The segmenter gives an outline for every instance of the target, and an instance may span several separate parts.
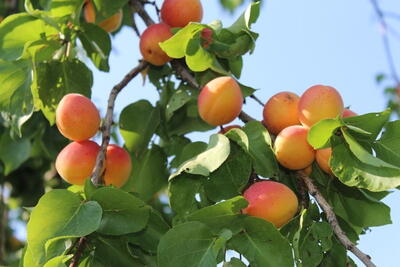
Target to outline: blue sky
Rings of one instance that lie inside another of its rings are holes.
[[[280,91],[290,91],[300,94],[309,87],[315,84],[324,84],[333,86],[339,90],[343,97],[345,104],[359,114],[384,110],[386,101],[381,90],[375,85],[375,75],[379,72],[389,72],[376,17],[369,0],[332,0],[328,1],[316,0],[293,1],[285,0],[266,1],[259,18],[253,29],[260,34],[254,54],[244,58],[244,68],[240,82],[258,89],[256,94],[264,103],[271,96]],[[131,29],[125,27],[113,40],[114,49],[110,59],[111,69],[110,73],[94,72],[93,99],[104,113],[107,97],[110,90],[129,70],[137,64],[137,60],[141,58],[138,47],[138,39]],[[392,209],[392,225],[374,228],[366,235],[361,237],[359,247],[372,256],[375,263],[381,267],[397,267],[400,259],[397,240],[400,240],[400,211],[399,200],[400,194],[398,191],[386,197],[385,201]],[[141,79],[136,79],[126,87],[117,100],[116,112],[120,112],[124,106],[143,98],[155,103],[158,96],[155,88],[148,84],[143,87]],[[216,0],[203,0],[204,12],[204,24],[220,18],[226,26],[230,25],[245,7],[244,5],[233,15],[222,9]],[[262,119],[262,107],[250,99],[243,109],[254,117]],[[381,0],[382,9],[400,13],[400,5],[398,0]],[[394,52],[394,58],[400,59],[400,39],[392,38],[392,46],[397,48]],[[207,140],[210,133],[189,135],[194,140]],[[400,20],[387,20],[400,31]],[[144,24],[138,23],[140,29],[144,30]]]

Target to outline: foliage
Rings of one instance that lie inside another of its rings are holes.
[[[54,161],[57,154],[67,142],[55,129],[55,110],[60,99],[67,93],[75,92],[90,96],[93,78],[79,51],[101,71],[109,71],[108,59],[112,46],[111,38],[101,27],[81,21],[81,12],[84,1],[26,0],[25,4],[9,9],[1,5],[0,9],[6,17],[0,24],[0,83],[2,87],[0,98],[0,183],[12,191],[8,206],[33,207],[18,210],[20,217],[29,217],[27,241],[21,258],[17,258],[19,247],[7,246],[8,255],[4,262],[26,266],[67,266],[79,249],[81,254],[79,266],[214,266],[223,261],[225,266],[245,266],[245,260],[234,258],[225,261],[226,250],[231,250],[243,255],[252,266],[346,266],[352,262],[315,201],[308,198],[296,217],[280,229],[265,220],[241,214],[248,203],[241,195],[244,189],[258,179],[272,179],[286,184],[296,192],[301,200],[300,188],[293,173],[278,165],[273,152],[273,138],[259,121],[249,121],[240,129],[234,129],[225,134],[212,134],[208,143],[194,142],[187,137],[188,133],[214,129],[199,118],[197,107],[198,88],[176,78],[172,63],[161,67],[150,66],[145,73],[159,93],[159,100],[154,106],[144,98],[123,108],[116,124],[125,146],[131,155],[134,168],[128,182],[120,189],[109,187],[95,187],[89,179],[84,186],[67,186],[54,171]],[[389,190],[400,186],[400,121],[389,122],[391,110],[343,119],[339,118],[324,120],[312,127],[308,139],[315,149],[330,146],[334,149],[331,164],[336,180],[324,173],[315,163],[311,177],[334,210],[346,235],[354,242],[371,227],[391,223],[389,207],[382,202]],[[209,24],[192,23],[176,31],[174,36],[160,45],[169,56],[185,64],[201,86],[217,76],[232,75],[239,79],[243,68],[242,55],[254,52],[258,34],[250,30],[260,14],[260,2],[253,2],[233,25],[224,28],[220,20]],[[128,1],[94,0],[101,18],[108,17],[121,7],[129,15],[131,11]],[[213,42],[207,47],[203,46],[202,29],[212,29]],[[232,10],[245,1],[220,1],[227,9]],[[243,95],[248,98],[256,90],[242,84]],[[83,249],[76,245],[83,237],[86,243]],[[7,238],[12,239],[12,232],[7,230]]]

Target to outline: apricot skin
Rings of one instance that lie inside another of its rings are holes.
[[[280,164],[288,169],[295,170],[300,170],[305,168],[312,164],[315,158],[315,152],[313,148],[308,144],[307,139],[308,129],[302,126],[296,126],[290,126],[284,129],[280,132],[276,138],[274,145],[274,149],[275,155],[277,159]]]
[[[85,180],[90,177],[93,171],[98,153],[100,149],[99,145],[93,141],[85,140],[86,141],[74,142],[67,145],[58,155],[56,159],[55,166],[57,171],[62,178],[67,182],[71,184],[78,185],[83,185]]]
[[[110,33],[115,31],[118,30],[121,25],[123,14],[122,10],[121,8],[118,12],[106,19],[98,23],[98,25],[106,31]],[[84,17],[86,22],[91,23],[96,23],[96,12],[93,4],[91,1],[87,1],[84,8]]]
[[[252,184],[244,193],[244,198],[250,203],[243,211],[243,213],[261,218],[272,223],[278,228],[290,221],[296,213],[298,208],[298,200],[296,195],[290,188],[283,184],[271,181],[263,181]]]
[[[116,145],[108,145],[106,153],[106,164],[105,168],[106,168],[104,176],[104,180],[106,185],[113,185],[117,187],[121,187],[128,179],[130,175],[132,167],[131,160],[130,156],[128,152],[122,148]]]
[[[357,116],[358,114],[349,109],[344,109],[343,113],[342,114],[342,118],[353,117],[353,116]]]
[[[160,13],[162,21],[167,24],[171,27],[185,27],[188,23],[193,22],[201,22],[203,15],[203,10],[201,2],[198,0],[165,0],[162,5]]]
[[[201,91],[198,98],[198,108],[200,117],[209,124],[216,126],[229,123],[235,119],[240,114],[243,101],[241,90],[237,82],[233,78],[226,76],[219,77],[212,80],[205,85]]]
[[[321,120],[330,118],[334,118],[342,114],[344,107],[342,98],[339,93],[336,89],[330,86],[319,85],[315,85],[306,90],[300,98],[299,105],[298,113],[300,122],[303,126],[310,127]]]
[[[140,50],[143,57],[146,61],[154,65],[159,66],[163,65],[172,59],[160,48],[159,43],[164,41],[168,39],[173,36],[173,35],[169,26],[163,23],[158,24],[154,24],[149,26],[142,34],[140,38]]]
[[[276,135],[285,128],[289,126],[296,125],[300,124],[298,117],[298,104],[300,97],[294,93],[288,92],[281,92],[271,97],[267,102],[264,107],[263,114],[263,123],[267,128],[270,133]]]
[[[56,124],[58,128],[62,135],[71,140],[80,141],[89,139],[95,135],[99,128],[101,119],[100,118],[99,112],[96,107],[90,99],[82,95],[78,94],[66,94],[61,100],[56,110]]]
[[[329,161],[332,153],[332,149],[330,148],[324,148],[326,149],[322,149],[316,150],[316,160],[319,166],[325,173],[333,175],[331,174],[333,174],[331,169],[329,165]]]

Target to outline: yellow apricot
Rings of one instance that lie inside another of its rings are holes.
[[[203,15],[203,10],[201,2],[198,0],[165,0],[162,5],[160,12],[161,18],[162,21],[172,27],[185,27],[188,23],[193,22],[201,22]]]
[[[296,195],[290,188],[283,184],[271,181],[261,181],[253,184],[245,191],[243,197],[250,203],[243,211],[243,213],[261,218],[273,224],[278,228],[290,221],[296,213],[298,209],[298,200]]]
[[[315,158],[315,150],[308,144],[307,139],[308,129],[302,126],[290,126],[284,129],[280,132],[276,138],[274,145],[274,149],[275,155],[279,163],[283,166],[289,169],[294,170],[300,170],[305,168],[312,164]]]
[[[298,104],[300,97],[294,93],[288,92],[280,92],[271,97],[267,102],[264,107],[263,114],[263,123],[267,128],[270,133],[277,135],[280,131],[289,126],[296,125],[300,124],[298,117]]]
[[[209,124],[212,125],[217,126],[229,123],[235,119],[240,113],[242,108],[243,98],[240,87],[236,81],[232,78],[227,76],[223,76],[214,79],[207,83],[202,89],[198,98],[198,109],[200,117]]]
[[[132,168],[130,155],[127,151],[120,147],[116,145],[108,145],[106,153],[106,161],[104,179],[106,185],[113,185],[117,187],[121,187],[128,180]]]
[[[122,9],[119,9],[118,12],[102,21],[97,24],[106,31],[110,33],[115,31],[118,30],[121,25],[123,14]],[[86,22],[91,23],[96,23],[96,13],[95,8],[92,2],[91,1],[87,1],[84,8],[84,17]]]
[[[322,149],[316,150],[316,160],[319,166],[325,173],[329,174],[333,174],[329,164],[329,161],[332,153],[332,149],[330,148],[324,148],[326,149]]]
[[[143,57],[146,61],[154,65],[159,66],[163,65],[172,59],[163,51],[159,45],[159,43],[164,41],[168,39],[173,36],[171,29],[168,25],[163,23],[155,24],[148,27],[142,34],[140,38],[140,50]]]

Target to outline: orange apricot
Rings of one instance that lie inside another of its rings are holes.
[[[125,184],[129,177],[132,169],[131,160],[129,153],[124,149],[116,145],[108,145],[106,152],[106,161],[104,179],[106,185],[113,185],[117,187],[120,187]]]
[[[118,12],[102,21],[97,24],[106,31],[110,33],[115,31],[118,30],[121,25],[122,21],[123,14],[122,9],[119,9]],[[95,8],[92,2],[91,1],[87,1],[84,7],[84,17],[86,22],[91,23],[96,23],[96,13]]]
[[[315,150],[311,147],[307,141],[308,129],[302,126],[290,126],[282,130],[277,136],[274,145],[274,150],[276,158],[281,165],[289,169],[294,170],[300,170],[305,168],[312,164],[315,158]]]
[[[330,148],[326,148],[322,149],[316,150],[316,160],[319,166],[325,173],[329,174],[333,174],[329,164],[329,161],[332,153],[332,149]]]
[[[154,65],[159,66],[163,65],[172,59],[160,48],[159,43],[164,41],[168,39],[173,36],[171,29],[168,25],[163,23],[158,24],[154,24],[149,26],[142,34],[140,38],[140,50],[143,57],[146,61]]]
[[[239,84],[232,78],[227,76],[219,77],[212,80],[205,85],[201,91],[198,98],[198,109],[200,117],[209,124],[216,126],[229,123],[235,119],[240,114],[243,102],[243,98]]]
[[[308,175],[309,177],[312,173],[312,165],[309,166],[304,169],[303,168],[304,173]]]
[[[61,134],[67,138],[76,141],[80,141],[89,139],[95,135],[99,128],[101,119],[99,112],[96,107],[90,99],[82,95],[72,93],[64,96],[61,100],[56,110],[56,124]]]
[[[300,98],[298,106],[298,112],[300,121],[303,126],[310,127],[321,120],[330,118],[334,118],[342,114],[344,107],[342,98],[338,91],[334,88],[330,86],[319,85],[315,85],[306,90]]]
[[[289,126],[296,125],[300,124],[298,117],[298,104],[300,97],[294,93],[288,92],[280,92],[271,97],[267,102],[264,107],[263,112],[263,123],[267,128],[270,133],[277,135],[280,131]]]
[[[85,180],[90,177],[93,171],[98,153],[100,149],[99,145],[93,141],[85,140],[86,141],[73,142],[67,145],[58,155],[56,159],[55,166],[57,171],[62,178],[67,182],[71,184],[78,185],[83,185]]]
[[[296,195],[290,188],[283,184],[272,181],[263,181],[252,184],[244,193],[243,196],[249,203],[247,207],[243,211],[243,213],[261,218],[273,224],[278,228],[290,221],[296,213],[298,209],[298,200]]]
[[[172,27],[185,27],[188,23],[193,22],[201,22],[203,15],[203,10],[201,2],[198,0],[165,0],[162,5],[160,12],[161,18],[162,21]]]

